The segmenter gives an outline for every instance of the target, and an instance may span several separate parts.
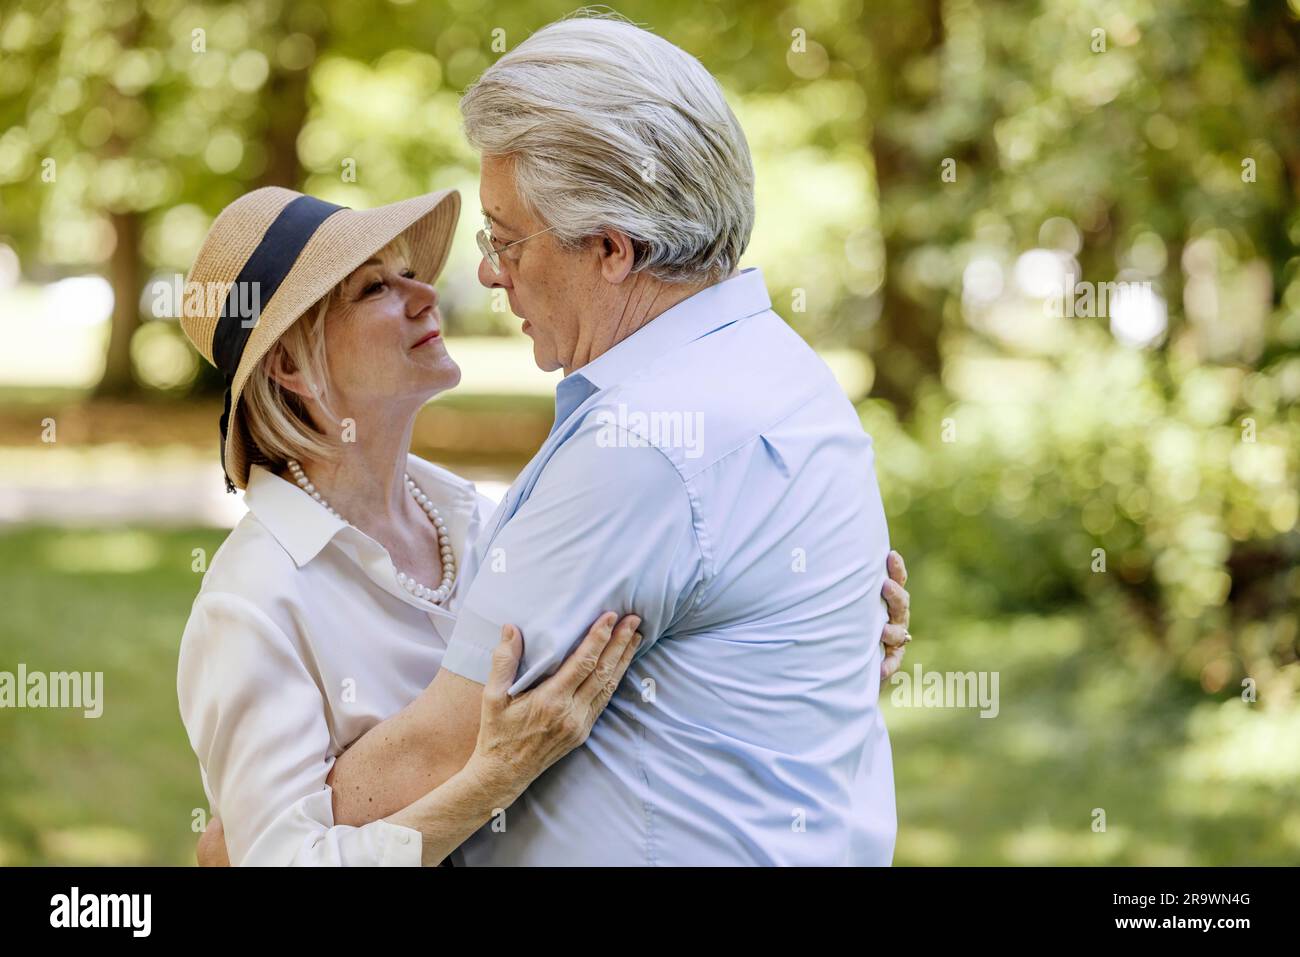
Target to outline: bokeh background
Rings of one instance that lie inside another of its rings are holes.
[[[749,137],[757,173],[758,224],[744,264],[762,266],[778,311],[828,359],[873,436],[893,540],[909,560],[916,636],[904,670],[998,672],[999,716],[885,702],[896,755],[900,864],[1269,864],[1300,862],[1300,669],[1297,665],[1300,309],[1300,0],[807,0],[801,3],[621,2],[616,9],[695,54],[720,80]],[[220,385],[154,303],[154,285],[184,273],[215,213],[247,189],[279,183],[359,208],[455,185],[467,206],[440,292],[465,384],[421,413],[415,448],[500,492],[550,428],[554,379],[533,368],[528,342],[474,279],[477,161],[459,131],[457,96],[501,52],[574,6],[555,2],[276,0],[222,4],[166,0],[4,0],[0,5],[0,670],[103,670],[105,713],[0,710],[0,863],[193,863],[195,811],[206,804],[174,698],[177,643],[200,579],[193,550],[214,551],[243,507],[224,492],[216,457]],[[1087,282],[1148,283],[1095,317],[1051,315],[1044,304],[1069,274]]]

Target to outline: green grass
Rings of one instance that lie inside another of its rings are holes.
[[[900,825],[897,864],[1293,864],[1300,860],[1300,823],[1292,791],[1300,772],[1300,722],[1298,712],[1216,701],[1161,674],[1140,642],[1103,641],[1102,624],[1077,615],[927,623],[909,652],[905,669],[998,671],[1000,715],[986,720],[975,711],[898,707],[884,694],[894,750]],[[95,532],[31,528],[0,532],[0,669],[104,671],[105,709],[100,719],[85,719],[79,711],[0,709],[0,864],[127,863],[185,864],[193,861],[192,814],[206,805],[196,765],[178,716],[174,683],[178,641],[201,576],[191,571],[193,548],[211,555],[225,534],[220,531],[112,529]],[[919,619],[939,602],[927,599],[914,571],[914,603]],[[1106,832],[1092,831],[1093,808],[1106,810]],[[1123,656],[1101,652],[1119,645]]]
[[[1138,652],[1121,657],[1098,651],[1117,644],[1104,640],[1097,623],[1078,616],[1018,617],[992,622],[954,622],[943,638],[913,642],[905,669],[999,672],[999,714],[982,719],[976,711],[894,706],[890,685],[883,694],[894,750],[900,825],[897,864],[1014,864],[1211,865],[1294,864],[1300,861],[1300,815],[1293,789],[1300,776],[1300,711],[1269,711],[1234,700],[1213,699],[1164,675]],[[1094,808],[1105,813],[1105,831],[1093,831]],[[1251,747],[1278,741],[1279,747]]]
[[[225,535],[221,531],[112,530],[96,532],[25,529],[0,536],[0,669],[14,671],[20,661],[31,671],[104,671],[104,714],[91,720],[74,710],[0,710],[0,864],[125,863],[192,863],[195,835],[190,829],[192,809],[206,807],[197,766],[180,721],[175,688],[178,641],[201,576],[191,571],[192,549],[203,548],[210,557]]]

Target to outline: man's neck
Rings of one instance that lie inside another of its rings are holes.
[[[565,376],[593,361],[673,307],[707,288],[738,274],[734,272],[723,280],[692,283],[669,283],[654,278],[645,273],[633,274],[625,288],[621,287],[619,300],[613,304],[612,316],[590,324],[591,328],[581,330],[571,360],[563,366]]]

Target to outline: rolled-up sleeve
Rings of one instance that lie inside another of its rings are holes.
[[[213,809],[222,819],[229,857],[232,865],[421,865],[422,836],[419,831],[377,820],[360,828],[333,824],[331,793],[325,781],[334,760],[321,692],[289,638],[271,619],[249,601],[229,593],[201,593],[194,605],[182,640],[178,672],[178,695],[182,719],[200,764]]]
[[[624,432],[619,442],[607,442],[608,427],[589,418],[550,459],[530,494],[487,547],[463,604],[442,668],[485,684],[503,624],[517,624],[524,637],[523,661],[510,694],[519,693],[555,671],[585,635],[592,622],[604,611],[641,616],[642,654],[683,620],[707,579],[707,559],[688,489],[675,465],[659,450]]]

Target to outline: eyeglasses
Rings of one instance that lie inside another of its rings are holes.
[[[501,252],[551,230],[556,227],[549,227],[531,235],[508,243],[498,248],[491,232],[491,219],[485,215],[484,220],[484,227],[476,235],[478,247],[491,266],[495,274],[499,276],[503,274],[500,257]]]

